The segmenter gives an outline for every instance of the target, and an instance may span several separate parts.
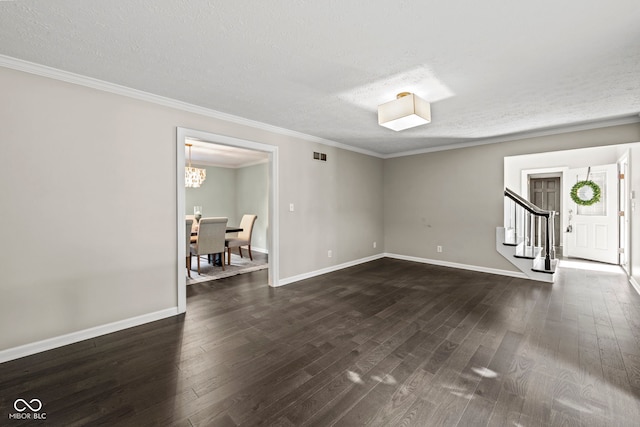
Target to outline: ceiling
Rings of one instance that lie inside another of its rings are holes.
[[[518,2],[499,0],[445,2],[430,0],[375,2],[361,0],[293,1],[99,0],[0,1],[0,54],[105,81],[382,155],[448,148],[490,142],[574,126],[597,126],[616,121],[640,121],[640,3],[636,0],[578,0]],[[414,92],[432,103],[432,123],[397,133],[377,125],[376,107],[403,91]]]

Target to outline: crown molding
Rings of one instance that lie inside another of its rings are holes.
[[[204,161],[192,162],[192,165],[196,167],[200,166],[201,167],[215,167],[229,169],[240,169],[257,165],[262,164],[268,163],[270,161],[267,159],[260,159],[258,160],[254,160],[244,163],[237,165],[229,165],[221,163],[218,163],[214,161]]]
[[[166,97],[97,79],[39,64],[0,54],[0,66],[61,81],[91,88],[180,110],[249,127],[325,145],[375,157],[384,158],[381,153],[355,147],[300,132],[229,114]]]
[[[554,127],[550,128],[504,135],[496,137],[491,137],[477,140],[421,149],[389,154],[386,154],[383,158],[387,159],[428,153],[491,144],[503,142],[508,142],[526,139],[560,134],[601,128],[629,124],[640,123],[640,114],[596,121],[572,125]]]
[[[233,123],[273,133],[296,138],[324,145],[383,159],[393,158],[498,143],[599,128],[636,123],[640,123],[640,114],[578,124],[510,134],[439,146],[394,153],[386,154],[356,147],[292,130],[245,118],[150,93],[97,79],[39,64],[0,54],[0,66],[16,70],[107,92],[160,105],[171,108]]]
[[[236,169],[245,168],[262,164],[268,163],[270,161],[267,159],[259,159],[261,160],[257,160],[244,163],[235,167]]]

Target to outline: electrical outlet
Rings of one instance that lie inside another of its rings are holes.
[[[331,258],[332,256],[332,250],[328,250],[328,257]]]
[[[437,251],[438,253],[442,253],[443,251],[443,247],[441,246],[437,246]]]
[[[376,248],[377,246],[377,242],[374,241],[373,244],[373,248]]]

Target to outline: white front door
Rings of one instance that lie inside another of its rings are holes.
[[[616,164],[590,167],[589,180],[593,181],[600,187],[601,193],[600,201],[590,206],[577,205],[569,196],[572,188],[576,183],[587,179],[588,167],[568,170],[564,180],[565,185],[566,205],[568,210],[570,229],[568,233],[566,256],[579,258],[615,264],[619,263],[618,250],[618,169]]]

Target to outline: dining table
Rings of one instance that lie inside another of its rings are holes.
[[[239,232],[243,231],[243,228],[234,226],[227,226],[226,229],[225,233],[230,233]],[[215,254],[212,263],[217,266],[221,266],[222,262],[220,254]],[[191,236],[197,236],[198,232],[198,224],[195,224],[192,228],[191,232]]]
[[[240,227],[228,226],[227,225],[225,233],[229,233],[240,232],[244,229]],[[197,236],[198,230],[198,226],[197,224],[192,227],[191,234],[191,236]]]

